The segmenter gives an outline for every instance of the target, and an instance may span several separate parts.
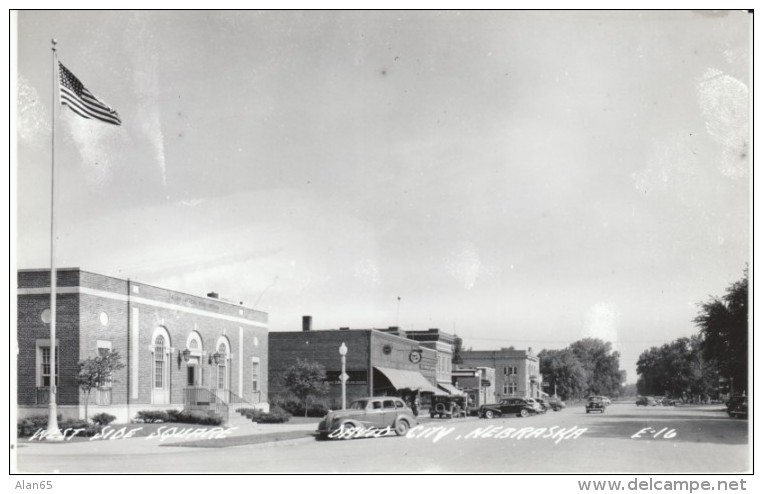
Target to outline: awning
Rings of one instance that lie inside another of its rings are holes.
[[[373,367],[382,373],[397,390],[405,389],[428,393],[433,393],[439,395],[447,395],[435,387],[418,372],[387,368],[383,367]]]
[[[448,383],[438,382],[438,386],[450,394],[454,395],[461,396],[465,395],[465,393],[454,386]]]

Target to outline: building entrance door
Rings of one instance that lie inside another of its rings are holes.
[[[198,387],[202,386],[202,368],[198,357],[191,357],[187,365],[187,378],[186,383],[188,387]]]
[[[190,387],[192,387],[196,385],[196,376],[195,378],[196,372],[196,366],[194,365],[188,365],[187,368],[187,382],[186,384]]]

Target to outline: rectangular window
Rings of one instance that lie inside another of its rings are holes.
[[[225,389],[225,380],[226,366],[224,365],[219,365],[218,367],[218,371],[217,388],[222,390]]]
[[[259,361],[252,361],[252,392],[259,392]]]
[[[503,374],[505,375],[509,375],[509,371],[507,366],[504,366],[503,369]]]
[[[508,383],[504,383],[503,386],[503,394],[506,395],[510,394],[509,388],[509,384]]]
[[[99,357],[106,357],[111,351],[111,342],[107,341],[97,340],[97,351]],[[103,383],[102,388],[111,388],[112,384],[112,379],[113,375],[109,374]]]
[[[50,347],[41,347],[41,362],[40,375],[41,377],[40,382],[43,387],[50,387],[51,381],[50,376],[51,372],[50,359]],[[57,386],[59,385],[60,353],[57,352],[56,357],[56,370],[55,375],[56,377],[55,382]]]
[[[516,394],[517,390],[517,384],[514,382],[510,383],[509,384],[509,394],[514,395]]]
[[[158,389],[164,388],[164,360],[155,360],[155,380],[154,387]]]

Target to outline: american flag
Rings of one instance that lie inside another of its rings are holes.
[[[82,84],[78,78],[59,62],[60,97],[61,103],[66,105],[75,113],[84,118],[94,118],[110,124],[121,125],[121,120],[117,112],[101,101],[97,98]]]

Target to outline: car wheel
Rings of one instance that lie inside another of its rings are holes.
[[[432,420],[435,416],[435,414],[434,413],[430,413],[430,418],[432,418]]]
[[[528,410],[524,409],[523,408],[520,412],[520,416],[523,417],[527,417],[529,414]]]
[[[349,429],[355,429],[357,425],[352,422],[345,422],[342,426],[342,427],[345,431]],[[341,437],[341,439],[346,440],[352,439],[353,435],[351,434],[343,434],[339,437]]]
[[[590,410],[586,410],[587,415],[589,412],[590,414]]]
[[[492,419],[494,416],[494,415],[493,411],[489,410],[488,410],[484,412],[484,417],[488,419]]]
[[[407,433],[409,429],[409,425],[407,421],[400,419],[395,425],[395,433],[399,436],[403,436]]]

